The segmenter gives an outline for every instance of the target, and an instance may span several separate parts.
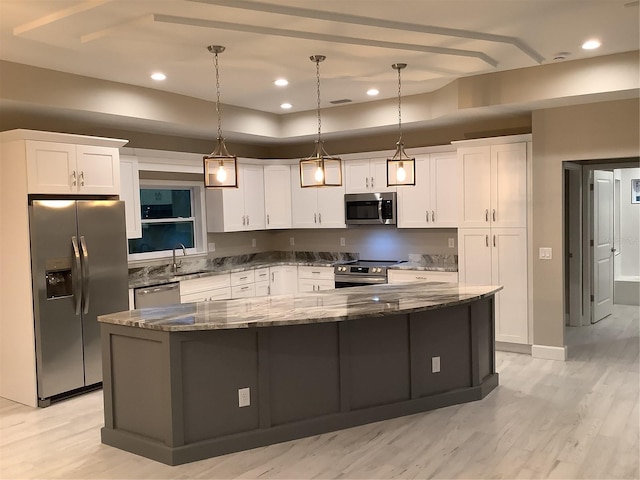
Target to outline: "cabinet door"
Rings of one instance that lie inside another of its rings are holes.
[[[526,227],[527,201],[527,162],[526,142],[519,143],[491,146],[491,167],[492,175],[491,198],[491,219],[493,227]]]
[[[86,194],[120,194],[120,165],[118,149],[110,147],[79,145],[76,148],[78,184],[78,192]]]
[[[496,295],[495,323],[497,341],[528,344],[527,262],[526,228],[494,228],[491,233],[492,265],[492,276],[491,283],[504,286]]]
[[[138,160],[134,157],[120,157],[120,174],[121,178],[120,185],[120,198],[125,204],[125,211],[127,238],[131,239],[143,237],[142,236],[139,181]]]
[[[238,188],[224,188],[222,192],[216,191],[212,191],[210,197],[222,202],[223,232],[242,231],[247,229],[245,213],[244,194],[245,185],[244,172],[241,164],[238,168]]]
[[[458,256],[459,282],[465,284],[488,285],[492,284],[492,260],[491,256],[492,250],[490,246],[491,242],[491,230],[488,228],[474,228],[470,229],[458,229]]]
[[[430,220],[428,200],[429,196],[430,174],[430,162],[428,156],[416,157],[415,172],[416,186],[402,186],[397,188],[398,212],[398,228],[423,228],[429,226],[428,220]]]
[[[76,170],[76,146],[71,144],[36,141],[26,141],[27,175],[28,193],[61,194],[77,193],[78,181]]]
[[[364,160],[355,160],[345,161],[345,177],[346,193],[365,193],[372,191],[370,185],[371,179],[368,159]]]
[[[429,203],[431,227],[458,227],[460,189],[460,179],[458,173],[458,166],[457,157],[455,152],[449,153],[439,153],[430,155],[430,180]]]
[[[397,187],[391,187],[387,186],[387,158],[381,158],[379,159],[374,159],[370,160],[369,173],[370,171],[370,191],[375,192],[393,192],[397,190]]]
[[[461,227],[490,227],[491,195],[491,164],[490,147],[476,147],[460,148],[457,153],[462,185],[461,184],[460,211],[459,221]]]
[[[244,198],[244,211],[246,223],[245,230],[261,230],[265,229],[264,190],[264,180],[263,167],[260,165],[242,165],[243,178],[244,186],[242,187]]]
[[[317,194],[318,190],[323,190],[318,188],[301,188],[300,183],[299,166],[295,165],[291,167],[291,186],[292,208],[292,228],[316,228],[317,224],[317,203],[318,199]]]
[[[292,223],[291,182],[291,171],[290,166],[285,165],[264,166],[264,202],[266,217],[266,229],[282,229],[291,228]]]
[[[270,286],[270,291],[271,295],[297,293],[297,280],[298,272],[296,266],[277,266],[270,268],[271,279]]]
[[[270,295],[270,286],[268,281],[266,282],[257,282],[255,285],[255,295],[256,297],[261,296],[266,296]]]
[[[326,187],[317,189],[318,221],[317,227],[321,228],[346,228],[345,220],[344,187]]]
[[[323,290],[335,289],[335,281],[333,280],[318,280],[317,282],[316,291]]]

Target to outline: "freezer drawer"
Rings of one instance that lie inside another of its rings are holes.
[[[140,288],[136,288],[134,291],[134,300],[136,309],[143,308],[151,308],[177,304],[181,304],[179,282],[174,282],[166,284]]]

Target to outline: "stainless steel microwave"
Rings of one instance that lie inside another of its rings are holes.
[[[396,225],[396,213],[397,205],[395,192],[386,192],[382,193],[345,194],[345,220],[348,225]]]

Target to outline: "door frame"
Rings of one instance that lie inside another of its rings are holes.
[[[611,159],[564,161],[563,166],[565,176],[570,175],[569,171],[582,170],[582,177],[581,200],[582,208],[580,236],[582,245],[579,278],[579,282],[582,286],[582,313],[580,317],[580,325],[584,326],[591,325],[592,309],[590,297],[592,289],[591,283],[593,266],[591,254],[584,254],[590,252],[590,232],[592,228],[592,201],[590,202],[591,191],[589,186],[592,181],[594,170],[609,170],[629,168],[637,168],[640,164],[640,157],[628,157]],[[563,265],[567,266],[569,251],[567,245],[567,211],[569,207],[568,194],[565,190],[563,197]],[[568,295],[569,287],[566,282],[572,283],[571,273],[563,266],[564,274],[563,280],[564,284],[564,299],[565,313],[572,318],[570,299]],[[563,188],[566,188],[566,178],[563,178]]]

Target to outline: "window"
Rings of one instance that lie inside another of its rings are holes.
[[[142,228],[142,238],[129,240],[129,260],[138,260],[165,257],[171,255],[173,248],[182,243],[190,254],[204,252],[206,233],[202,219],[204,210],[202,203],[204,194],[202,185],[188,182],[170,182],[149,181],[141,182],[140,189]]]

